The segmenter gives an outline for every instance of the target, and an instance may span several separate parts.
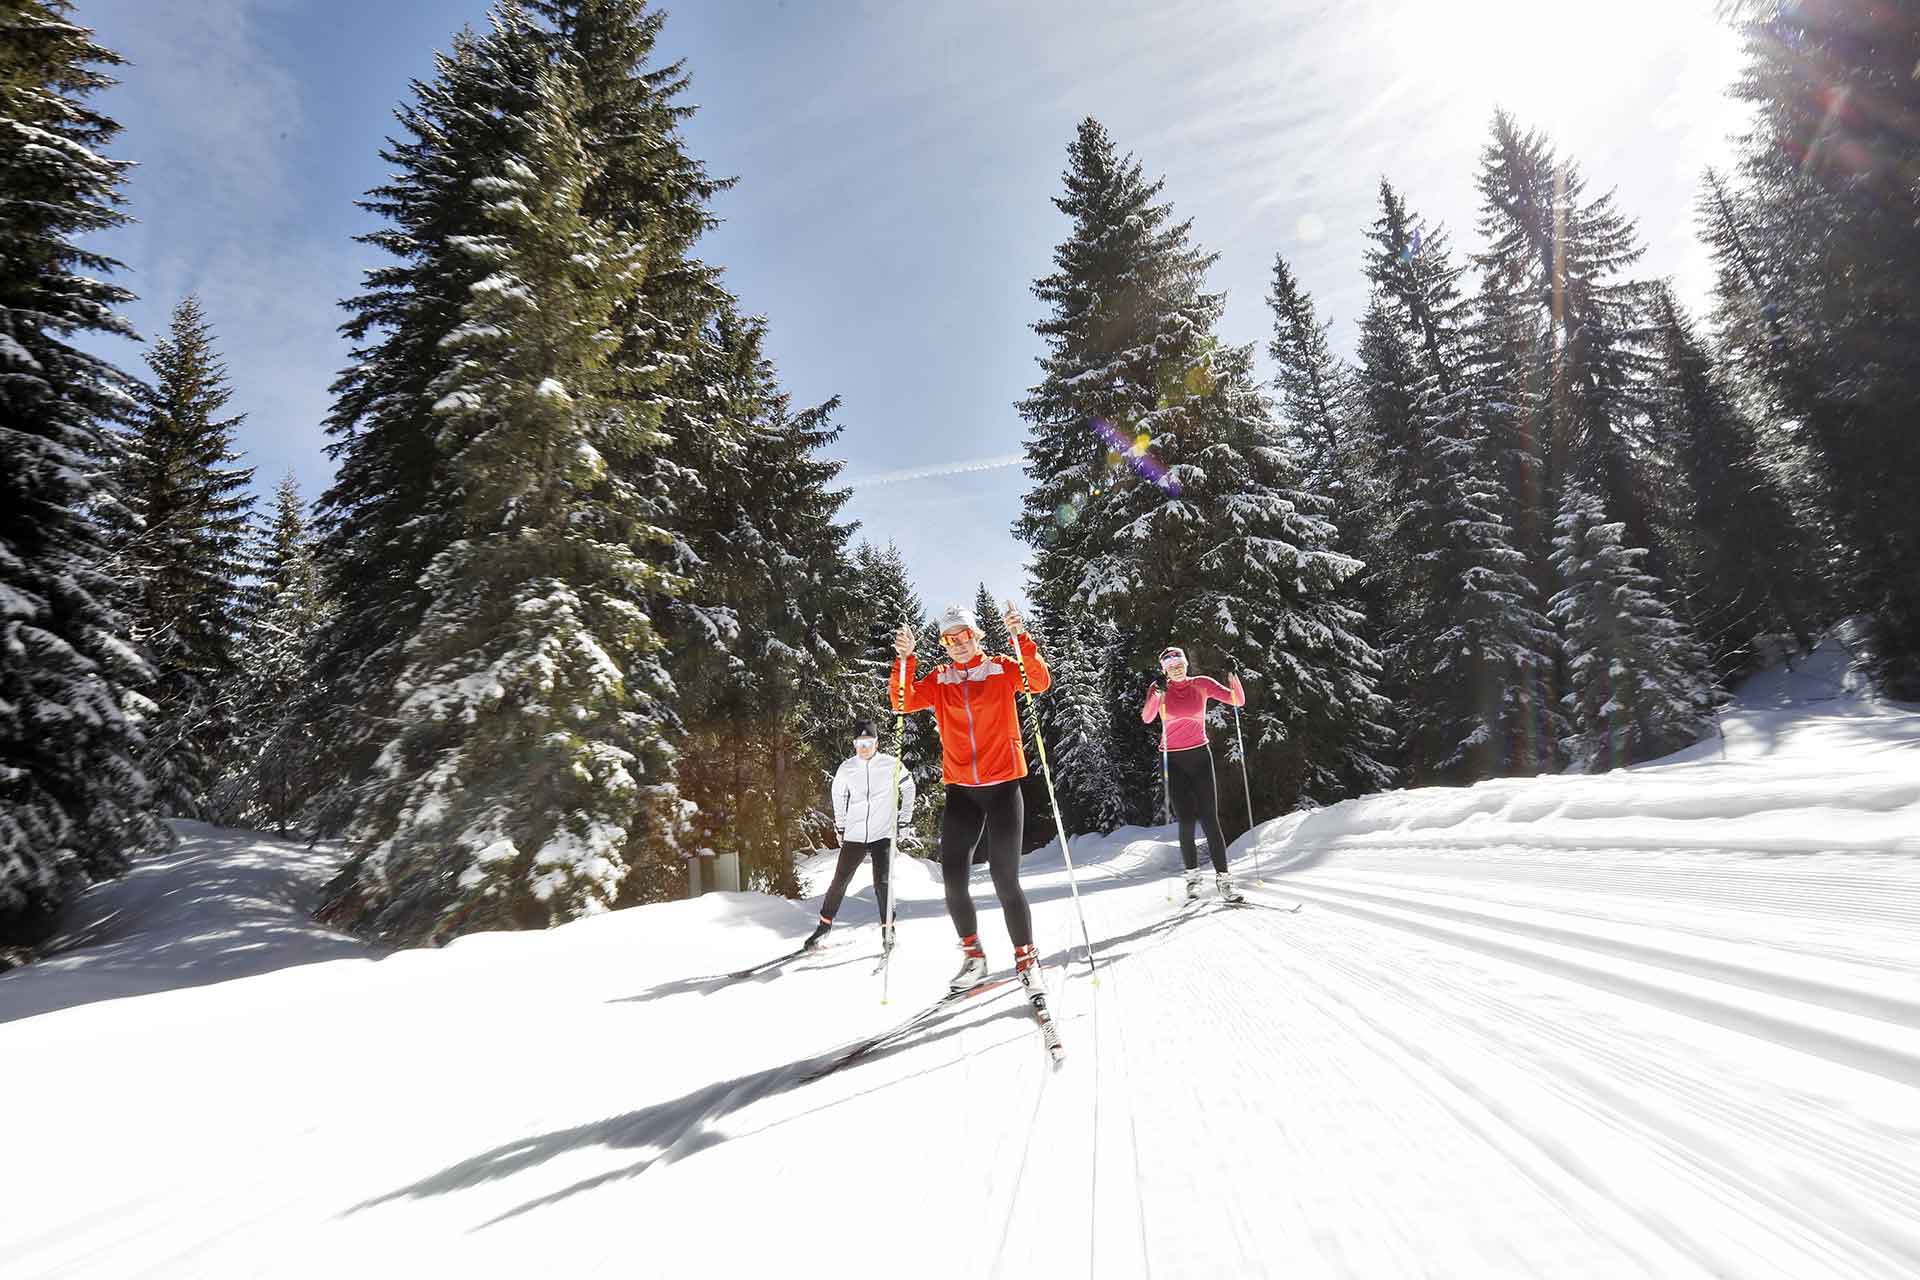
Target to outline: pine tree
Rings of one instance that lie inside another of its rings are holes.
[[[1698,740],[1710,729],[1713,700],[1703,650],[1660,597],[1658,582],[1638,568],[1645,551],[1624,547],[1622,522],[1607,522],[1599,500],[1577,483],[1566,485],[1555,541],[1555,564],[1565,585],[1551,603],[1551,615],[1565,630],[1571,679],[1565,699],[1571,730],[1565,745],[1575,764],[1592,773],[1665,755]]]
[[[1117,729],[1132,727],[1129,721],[1117,721],[1114,707],[1103,686],[1102,674],[1114,664],[1108,655],[1121,644],[1112,624],[1096,617],[1089,620],[1080,636],[1069,631],[1055,643],[1050,661],[1052,680],[1045,726],[1059,780],[1059,798],[1065,823],[1069,832],[1110,832],[1122,821],[1128,805],[1113,764],[1113,747]]]
[[[997,600],[984,582],[979,582],[972,608],[982,627],[982,634],[978,641],[987,653],[1010,654],[1014,653],[1012,640],[1004,619],[1004,605]]]
[[[1055,206],[1072,220],[1071,231],[1054,253],[1055,269],[1032,286],[1050,313],[1033,327],[1046,343],[1042,380],[1017,407],[1030,426],[1026,446],[1030,482],[1015,533],[1034,547],[1029,588],[1037,628],[1056,635],[1078,630],[1079,620],[1139,587],[1135,516],[1123,492],[1134,483],[1177,487],[1161,468],[1173,435],[1168,392],[1202,388],[1209,374],[1210,336],[1222,304],[1220,295],[1203,292],[1204,274],[1215,259],[1189,244],[1190,225],[1159,200],[1163,182],[1146,182],[1136,159],[1118,154],[1102,124],[1089,118],[1078,126]],[[1157,753],[1140,739],[1115,754],[1114,765],[1133,821],[1150,821],[1158,769]],[[1160,643],[1131,618],[1120,627],[1137,642],[1111,653],[1100,681],[1116,699],[1143,688],[1139,652]],[[1053,711],[1042,709],[1044,730]]]
[[[1111,534],[1123,520],[1118,494],[1146,449],[1135,447],[1156,414],[1165,415],[1167,389],[1207,377],[1208,338],[1220,312],[1222,296],[1202,292],[1203,276],[1215,259],[1188,244],[1189,222],[1174,222],[1171,205],[1157,202],[1163,182],[1146,183],[1139,162],[1117,154],[1103,126],[1089,118],[1078,127],[1057,207],[1073,220],[1072,231],[1054,253],[1055,270],[1032,286],[1051,313],[1034,326],[1049,348],[1040,361],[1044,379],[1018,407],[1030,426],[1027,444],[1029,487],[1016,529],[1034,547],[1035,606],[1042,620],[1054,620],[1095,603],[1125,572]]]
[[[584,203],[589,214],[646,241],[654,251],[636,306],[646,318],[644,348],[633,355],[660,364],[662,377],[647,393],[671,444],[648,458],[632,478],[688,512],[660,564],[693,581],[687,594],[657,609],[673,640],[672,672],[694,731],[681,764],[689,796],[703,811],[693,825],[706,847],[738,848],[756,882],[788,892],[794,887],[789,853],[827,834],[826,775],[844,753],[850,719],[865,698],[860,670],[835,656],[857,608],[845,546],[850,529],[835,522],[845,497],[829,488],[835,469],[810,456],[838,434],[827,425],[831,403],[793,414],[760,353],[764,324],[739,320],[740,304],[719,285],[719,271],[694,256],[697,239],[716,223],[707,205],[734,180],[715,178],[687,150],[678,128],[695,110],[680,101],[690,82],[683,63],[653,64],[665,14],[639,0],[533,0],[533,8],[550,20],[550,57],[578,72],[582,91],[577,120],[599,164]],[[720,674],[732,662],[760,673],[760,700],[746,711],[765,732],[731,764],[719,759],[734,729],[717,715],[742,694]],[[696,566],[734,563],[748,545],[790,558],[714,576]],[[741,538],[714,522],[713,512],[745,511],[749,531]],[[779,798],[758,805],[756,787]],[[761,465],[769,448],[781,465]]]
[[[692,821],[696,847],[738,852],[753,882],[784,894],[798,894],[792,858],[833,839],[827,782],[846,750],[855,717],[879,718],[886,705],[852,652],[861,642],[864,600],[846,545],[852,529],[836,520],[847,493],[832,486],[842,464],[819,456],[840,432],[829,420],[837,401],[794,413],[763,350],[764,325],[727,312],[711,335],[714,349],[730,354],[730,372],[712,383],[708,420],[739,428],[736,447],[698,475],[697,499],[685,502],[681,533],[694,566],[689,602],[670,616],[719,630],[719,645],[704,642],[700,630],[676,645],[671,666],[689,736],[681,771],[684,793],[699,808]]]
[[[1378,519],[1373,442],[1364,429],[1364,413],[1352,372],[1334,354],[1328,337],[1332,321],[1320,321],[1311,298],[1300,287],[1284,257],[1276,253],[1267,303],[1274,316],[1274,331],[1267,350],[1276,370],[1274,381],[1285,442],[1301,467],[1301,482],[1307,490],[1325,495],[1334,503],[1340,550],[1365,559],[1377,539]]]
[[[1129,642],[1110,654],[1103,680],[1115,715],[1137,709],[1159,648],[1171,640],[1241,671],[1257,693],[1249,731],[1251,749],[1270,755],[1253,770],[1276,787],[1267,802],[1280,809],[1377,785],[1384,772],[1369,756],[1375,734],[1377,654],[1351,630],[1359,619],[1337,596],[1361,565],[1334,550],[1326,498],[1307,492],[1253,379],[1251,349],[1224,347],[1214,335],[1222,298],[1201,291],[1209,258],[1195,250],[1132,158],[1119,159],[1099,124],[1087,120],[1069,150],[1066,195],[1055,202],[1074,224],[1055,256],[1057,270],[1034,287],[1053,312],[1035,327],[1048,342],[1044,381],[1020,406],[1029,423],[1029,490],[1018,531],[1036,546],[1033,594],[1047,630],[1082,638],[1087,619],[1100,611]],[[1118,741],[1113,762],[1135,821],[1148,821],[1157,804],[1159,762],[1149,734]]]
[[[631,392],[653,375],[618,358],[628,334],[617,328],[647,267],[645,246],[586,217],[581,204],[594,167],[574,119],[579,82],[566,67],[527,67],[526,109],[507,121],[506,146],[474,186],[486,200],[487,231],[460,243],[490,273],[470,286],[461,323],[443,341],[454,362],[431,386],[449,477],[460,497],[459,536],[432,560],[424,584],[430,598],[386,710],[390,731],[371,798],[353,833],[357,852],[337,891],[335,908],[372,936],[414,942],[478,927],[539,927],[609,908],[621,896],[671,878],[682,803],[671,773],[669,684],[646,603],[670,584],[635,548],[666,538],[648,498],[622,482],[620,461],[664,443],[655,421],[630,411]],[[517,15],[502,5],[494,39],[515,40]]]
[[[1665,542],[1675,549],[1676,579],[1686,594],[1686,615],[1712,655],[1715,668],[1727,677],[1742,674],[1765,664],[1776,652],[1775,637],[1792,636],[1802,652],[1811,648],[1813,626],[1824,610],[1810,572],[1812,555],[1783,496],[1761,460],[1756,433],[1740,411],[1709,354],[1671,293],[1661,288],[1653,302],[1660,340],[1660,368],[1652,424],[1673,460],[1674,477],[1658,523]]]
[[[864,540],[853,552],[852,570],[860,597],[866,603],[858,666],[864,677],[855,708],[866,708],[883,732],[887,751],[896,751],[887,710],[891,704],[886,686],[895,658],[894,635],[902,624],[914,630],[918,652],[935,652],[925,634],[932,625],[918,595],[912,590],[903,556],[893,542],[879,549]],[[924,840],[931,840],[938,827],[941,799],[942,758],[939,736],[929,716],[906,716],[900,724],[904,741],[896,750],[905,768],[912,774],[919,797],[913,827]]]
[[[1618,211],[1611,192],[1588,199],[1584,175],[1572,160],[1558,155],[1541,133],[1523,131],[1511,115],[1497,110],[1477,181],[1482,199],[1480,230],[1489,247],[1476,260],[1486,279],[1484,307],[1509,339],[1530,340],[1535,368],[1509,382],[1537,388],[1541,398],[1530,406],[1542,461],[1540,489],[1546,511],[1553,511],[1563,478],[1577,471],[1601,477],[1607,507],[1620,513],[1635,544],[1657,549],[1648,566],[1656,575],[1664,570],[1664,553],[1652,535],[1652,510],[1637,460],[1645,445],[1634,434],[1644,410],[1644,384],[1648,366],[1641,285],[1620,276],[1643,254],[1633,222]]]
[[[244,580],[254,571],[248,553],[252,469],[238,467],[232,440],[245,415],[220,416],[232,393],[198,300],[189,295],[173,311],[168,336],[156,342],[146,358],[156,381],[142,391],[127,437],[118,482],[125,515],[117,549],[138,587],[131,609],[137,637],[151,654],[156,676],[142,691],[157,707],[147,718],[148,749],[143,764],[163,809],[186,817],[204,816],[227,759],[238,707]]]
[[[350,314],[341,331],[359,345],[333,388],[336,399],[326,424],[337,472],[315,515],[324,592],[335,610],[313,647],[312,677],[300,717],[315,728],[314,790],[302,796],[303,820],[322,833],[339,833],[353,822],[390,731],[374,708],[388,699],[430,598],[422,583],[430,564],[461,532],[457,495],[437,442],[441,431],[431,387],[454,363],[442,342],[459,324],[471,287],[489,274],[489,264],[466,247],[494,233],[485,196],[477,186],[511,144],[512,130],[530,108],[531,68],[539,62],[528,27],[516,11],[504,11],[487,37],[461,31],[431,79],[412,84],[414,100],[397,111],[405,135],[380,151],[394,175],[360,204],[387,224],[359,239],[395,259],[366,273],[366,290],[343,304]]]
[[[10,198],[0,202],[0,948],[33,943],[48,933],[65,903],[89,882],[121,873],[133,855],[166,844],[169,832],[153,817],[151,787],[138,765],[144,737],[123,708],[151,675],[120,606],[128,584],[115,575],[95,512],[113,493],[100,471],[114,444],[102,424],[125,420],[136,387],[124,373],[66,341],[76,333],[134,334],[115,309],[132,295],[103,279],[120,265],[77,242],[125,223],[119,191],[126,165],[101,154],[120,126],[86,104],[89,96],[114,84],[105,70],[123,61],[70,21],[64,0],[0,0],[0,187]]]
[[[253,558],[259,577],[251,589],[242,658],[243,678],[230,777],[221,785],[216,819],[224,823],[265,825],[285,836],[298,816],[298,800],[308,787],[310,726],[300,718],[301,694],[307,682],[308,643],[325,625],[329,609],[323,596],[313,536],[296,478],[289,470],[276,486],[271,517],[256,528]]]
[[[1362,325],[1360,382],[1386,475],[1398,604],[1388,637],[1406,767],[1414,781],[1456,781],[1543,769],[1555,762],[1558,730],[1550,691],[1557,639],[1537,606],[1538,597],[1483,471],[1482,388],[1470,374],[1469,310],[1443,233],[1424,224],[1386,182],[1381,183],[1381,216],[1371,232],[1367,263],[1375,298]]]
[[[1920,152],[1910,121],[1919,113],[1920,16],[1909,6],[1842,0],[1816,6],[1765,1],[1737,5],[1746,22],[1747,66],[1735,92],[1756,109],[1753,127],[1740,144],[1740,191],[1711,190],[1707,234],[1721,266],[1722,334],[1740,367],[1767,396],[1767,412],[1799,433],[1817,466],[1821,497],[1847,553],[1840,569],[1848,606],[1871,614],[1878,672],[1895,696],[1920,697],[1920,505],[1912,501],[1911,477],[1920,472],[1920,442],[1912,428],[1912,409],[1920,392],[1920,198],[1912,180]]]

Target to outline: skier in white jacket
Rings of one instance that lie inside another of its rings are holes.
[[[831,928],[853,873],[864,856],[871,854],[876,901],[882,914],[882,950],[890,950],[893,944],[890,904],[889,844],[896,839],[899,823],[911,820],[916,797],[912,775],[893,756],[878,750],[878,738],[871,721],[857,721],[854,733],[854,755],[843,762],[833,778],[832,791],[836,830],[842,842],[835,873],[822,906],[819,923],[805,945],[815,947]],[[898,812],[894,810],[896,776],[898,781]]]

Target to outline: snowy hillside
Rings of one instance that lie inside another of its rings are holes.
[[[539,935],[484,935],[382,958],[301,919],[325,856],[195,827],[180,854],[88,895],[66,953],[0,979],[0,1053],[11,1089],[42,1101],[11,1112],[0,1275],[644,1275],[1738,1277],[1914,1276],[1920,1261],[1920,708],[1874,704],[1850,688],[1843,655],[1828,651],[1798,674],[1766,677],[1724,718],[1725,738],[1636,770],[1387,794],[1265,824],[1235,854],[1263,904],[1306,903],[1298,914],[1211,905],[1174,919],[1169,832],[1129,829],[1073,847],[1102,977],[1088,982],[1058,849],[1033,854],[1025,871],[1069,1057],[1050,1070],[1024,1002],[1002,988],[824,1081],[802,1081],[842,1044],[910,1016],[940,991],[957,958],[936,878],[922,862],[903,868],[901,945],[882,1007],[871,892],[863,874],[828,948],[770,975],[730,983],[726,973],[790,950],[811,923],[809,905],[734,894],[616,913]],[[975,882],[992,963],[1011,958],[982,867]]]

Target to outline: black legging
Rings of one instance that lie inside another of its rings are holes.
[[[977,933],[977,916],[969,885],[972,858],[983,833],[987,836],[990,872],[1011,940],[1016,947],[1032,944],[1031,914],[1018,877],[1025,812],[1019,779],[984,786],[946,785],[941,842],[942,868],[948,912],[962,940]]]
[[[1183,862],[1186,869],[1193,872],[1199,866],[1195,837],[1196,822],[1204,827],[1213,869],[1222,875],[1229,871],[1225,855],[1226,842],[1217,816],[1217,791],[1210,747],[1202,746],[1167,753],[1170,797],[1178,819]]]
[[[837,916],[847,887],[862,858],[871,853],[873,860],[873,879],[876,901],[884,924],[888,907],[889,874],[887,853],[890,840],[882,839],[869,842],[844,842],[841,847],[836,869],[821,910],[822,917],[830,921]]]

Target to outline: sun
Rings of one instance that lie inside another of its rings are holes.
[[[1654,105],[1625,99],[1624,86],[1638,81],[1647,60],[1689,38],[1694,29],[1712,22],[1711,0],[1616,0],[1602,7],[1562,0],[1457,0],[1453,3],[1416,2],[1379,10],[1384,39],[1398,75],[1410,81],[1401,94],[1442,113],[1485,119],[1496,104],[1535,125],[1553,130],[1596,112],[1635,113]]]

